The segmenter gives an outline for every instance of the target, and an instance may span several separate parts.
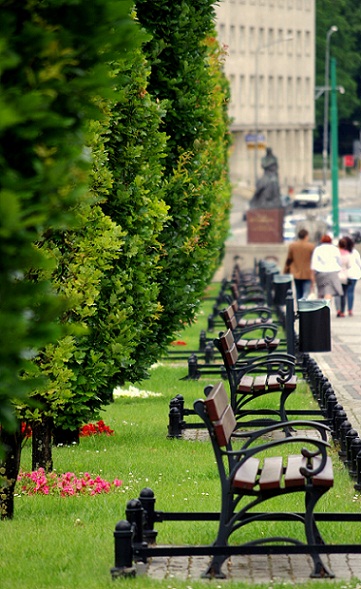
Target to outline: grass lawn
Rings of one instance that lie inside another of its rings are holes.
[[[186,406],[191,407],[194,400],[203,396],[203,387],[213,381],[205,377],[197,381],[181,380],[187,373],[187,363],[177,364],[167,361],[152,369],[148,380],[137,385],[139,389],[161,394],[144,398],[132,396],[118,397],[104,412],[102,419],[115,433],[111,436],[104,435],[82,438],[78,446],[53,448],[54,466],[58,473],[73,472],[80,476],[86,471],[110,481],[118,477],[124,483],[111,493],[92,496],[63,497],[52,495],[20,495],[16,497],[14,521],[1,521],[1,548],[0,569],[1,589],[100,589],[105,587],[132,589],[153,587],[161,589],[202,589],[210,582],[200,580],[183,582],[172,579],[158,582],[145,577],[111,580],[110,569],[114,563],[114,546],[113,533],[116,522],[124,518],[126,502],[137,497],[143,487],[153,488],[157,499],[156,508],[165,511],[218,511],[220,488],[212,451],[209,443],[204,441],[167,439],[169,402],[178,392],[184,396]],[[213,541],[216,528],[215,522],[164,522],[157,526],[159,544],[207,544]],[[318,511],[360,511],[360,496],[356,495],[348,473],[334,452],[335,487],[319,502]],[[356,537],[355,524],[339,523],[326,523],[320,526],[327,541],[348,542]],[[197,348],[199,336],[212,303],[206,300],[196,325],[179,334],[180,339],[187,342],[188,349]],[[336,589],[356,588],[357,583],[350,584],[340,581],[313,581],[301,585],[306,589],[318,589],[332,586]],[[297,406],[315,403],[304,384],[292,401]],[[250,587],[247,582],[213,581],[211,587],[239,588]],[[31,466],[31,443],[23,449],[21,468],[27,472]],[[287,523],[284,532],[289,533],[291,523]],[[276,583],[271,586],[276,588],[284,586]],[[257,532],[256,525],[248,533]],[[256,585],[266,589],[267,585]]]

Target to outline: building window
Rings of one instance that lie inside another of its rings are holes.
[[[274,35],[274,30],[275,29],[271,28],[269,29],[268,30],[268,37],[269,53],[272,54],[274,53],[274,48],[275,50],[274,43],[275,42]]]
[[[287,51],[288,55],[292,55],[293,53],[293,42],[294,44],[293,35],[293,31],[290,29],[288,29],[287,32],[287,37],[291,39],[286,42],[287,44]],[[291,38],[292,36],[292,40]]]
[[[273,107],[274,105],[274,101],[275,95],[274,97],[275,92],[274,83],[274,78],[273,76],[269,76],[268,81],[268,102],[270,107]]]
[[[229,42],[230,48],[230,53],[235,53],[236,51],[236,27],[233,25],[231,25],[230,28],[230,38]]]
[[[246,101],[245,90],[246,90],[245,85],[245,77],[243,74],[239,76],[239,97],[240,105],[243,106],[244,106]]]
[[[296,53],[299,57],[300,56],[302,55],[302,33],[301,31],[297,31],[296,36]]]
[[[255,29],[254,27],[250,27],[249,32],[249,44],[250,52],[255,52],[256,47],[255,46]]]
[[[249,95],[249,104],[254,107],[255,105],[255,76],[250,76]]]
[[[303,96],[302,93],[302,81],[301,77],[297,77],[296,82],[296,101],[297,107],[301,107],[302,105]]]
[[[305,107],[306,109],[310,109],[311,105],[311,81],[309,77],[306,77],[305,80],[305,92],[304,101]]]
[[[287,104],[288,108],[292,108],[293,106],[293,79],[290,75],[287,79]]]
[[[265,30],[262,26],[259,30],[258,39],[258,47],[263,47],[265,44]]]
[[[280,55],[284,53],[284,46],[286,43],[287,42],[283,42],[284,37],[283,30],[284,29],[278,29],[277,49],[277,50]]]
[[[277,87],[277,103],[279,107],[283,107],[284,105],[284,80],[283,76],[279,76],[278,78]]]
[[[263,75],[261,75],[260,77],[259,75],[258,88],[258,101],[260,106],[264,106],[265,104],[265,79]]]
[[[222,22],[219,26],[219,38],[220,42],[222,45],[225,44],[226,41],[225,36],[225,24],[223,23]]]
[[[244,53],[245,52],[246,44],[246,37],[245,28],[244,26],[240,26],[239,29],[239,51],[240,53]]]
[[[311,35],[310,31],[305,31],[305,55],[309,56],[311,53]]]
[[[235,106],[236,88],[235,86],[236,82],[235,75],[231,73],[230,78],[230,86],[231,98],[230,105],[233,110]]]

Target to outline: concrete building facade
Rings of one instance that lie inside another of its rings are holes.
[[[315,0],[221,0],[216,9],[219,40],[226,48],[225,72],[231,86],[231,100],[229,111],[232,121],[233,146],[230,164],[232,181],[253,190],[256,178],[262,174],[260,163],[266,147],[271,147],[279,162],[279,178],[283,192],[312,181],[313,132],[315,113],[314,99],[315,83]]]

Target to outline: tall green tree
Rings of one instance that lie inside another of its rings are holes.
[[[335,57],[337,64],[337,84],[344,87],[345,93],[339,96],[338,105],[339,119],[345,121],[360,120],[361,116],[361,35],[361,4],[356,0],[317,0],[316,5],[316,86],[325,86],[325,75],[326,43],[327,33],[332,26],[338,26],[338,31],[333,34],[330,40],[330,56]],[[316,103],[316,124],[320,126],[323,122],[324,97],[320,97]]]
[[[0,5],[0,64],[1,82],[0,105],[0,246],[1,250],[0,281],[0,317],[2,337],[0,347],[0,406],[1,436],[6,445],[2,467],[5,471],[5,478],[0,489],[1,517],[13,517],[13,492],[20,456],[20,435],[13,417],[12,403],[34,388],[35,382],[23,376],[30,371],[30,361],[45,344],[62,335],[57,320],[61,309],[50,280],[52,261],[41,244],[45,234],[71,227],[74,219],[74,211],[88,196],[88,182],[90,161],[84,145],[88,119],[100,117],[100,112],[94,100],[97,95],[113,95],[113,82],[108,73],[108,62],[117,54],[137,42],[136,26],[129,15],[131,3],[127,1],[96,0],[90,3],[79,0],[46,0],[40,3],[33,0],[3,0]]]
[[[231,189],[228,179],[227,152],[229,145],[228,121],[226,107],[228,99],[228,87],[222,73],[219,55],[209,40],[214,38],[214,2],[210,0],[182,0],[178,2],[165,2],[161,0],[136,0],[137,15],[142,25],[153,36],[144,48],[151,67],[149,91],[156,99],[166,100],[168,105],[164,125],[168,138],[165,165],[166,192],[165,197],[170,217],[162,233],[161,239],[164,244],[164,254],[161,260],[160,288],[159,299],[166,312],[161,316],[157,338],[163,342],[185,323],[193,320],[198,300],[219,264],[228,230],[228,219]]]
[[[152,99],[147,91],[147,68],[141,50],[133,50],[122,60],[114,60],[108,70],[114,81],[115,99],[98,101],[104,115],[102,121],[91,121],[88,144],[92,157],[91,192],[93,196],[78,209],[78,226],[73,230],[51,235],[44,245],[55,261],[55,270],[52,275],[54,287],[69,301],[69,307],[62,317],[62,323],[70,329],[77,325],[77,333],[70,333],[55,344],[48,345],[36,361],[37,371],[48,376],[49,382],[45,397],[42,391],[35,391],[33,396],[42,403],[41,409],[26,408],[24,416],[36,430],[38,423],[43,437],[44,425],[77,432],[84,422],[98,417],[100,409],[111,401],[113,388],[126,380],[136,381],[144,377],[148,368],[159,356],[159,346],[153,335],[153,329],[162,311],[158,301],[159,288],[157,283],[159,257],[162,250],[159,235],[167,218],[167,208],[163,200],[162,167],[166,138],[160,130],[164,108]],[[33,451],[33,467],[52,467],[48,449],[48,457]],[[41,449],[46,450],[41,439]]]

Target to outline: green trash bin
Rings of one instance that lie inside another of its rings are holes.
[[[330,307],[330,300],[321,299],[311,300],[298,299],[299,323],[299,348],[301,352],[326,352],[331,351],[331,330]]]
[[[286,304],[286,297],[289,290],[292,289],[292,275],[288,274],[277,274],[273,276],[273,280],[274,292],[273,301],[274,305],[282,306]]]

